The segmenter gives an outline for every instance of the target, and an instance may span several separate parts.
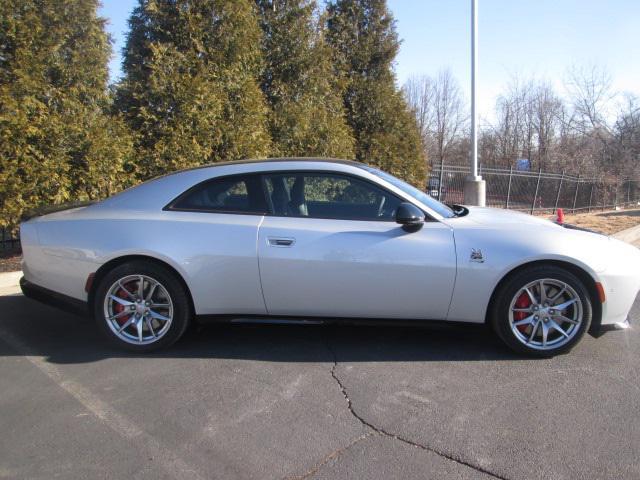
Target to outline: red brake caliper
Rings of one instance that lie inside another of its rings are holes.
[[[124,311],[125,307],[119,303],[114,302],[113,310],[116,315]],[[118,324],[122,326],[130,317],[130,315],[124,315],[117,318]],[[124,289],[120,289],[117,293],[117,296],[124,299],[129,297]]]
[[[518,298],[515,303],[514,308],[528,308],[532,303],[530,297],[526,293],[522,293]],[[525,318],[529,315],[527,312],[523,312],[517,311],[519,312],[514,312],[513,316],[515,321],[523,320]],[[524,333],[529,325],[525,324],[523,325],[519,325],[516,327],[520,332]]]

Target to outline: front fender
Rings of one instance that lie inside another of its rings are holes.
[[[564,229],[555,229],[544,232],[539,238],[524,230],[502,230],[483,228],[454,228],[457,259],[457,276],[447,320],[480,323],[485,321],[487,309],[494,290],[502,279],[512,271],[529,263],[545,261],[554,261],[568,263],[584,271],[596,282],[601,281],[601,272],[605,271],[607,266],[607,255],[594,254],[590,252],[601,252],[608,244],[608,237],[582,232],[573,232],[564,236]]]

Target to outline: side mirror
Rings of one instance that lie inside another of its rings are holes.
[[[422,210],[421,210],[411,203],[403,202],[398,207],[395,215],[395,219],[398,224],[401,224],[403,229],[408,232],[414,232],[419,230],[423,225],[425,220],[425,216]]]

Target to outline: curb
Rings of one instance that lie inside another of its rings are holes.
[[[6,272],[0,273],[0,288],[5,288],[14,287],[18,286],[20,277],[22,276],[22,271],[16,271],[12,272]]]
[[[617,239],[629,243],[634,243],[640,240],[640,225],[635,226],[614,234],[611,236]]]

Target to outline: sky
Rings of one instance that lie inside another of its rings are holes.
[[[496,97],[514,77],[525,79],[533,77],[551,82],[561,94],[568,69],[572,66],[597,66],[605,69],[611,74],[614,91],[640,94],[640,0],[478,0],[479,41],[478,48],[478,107],[481,117],[491,119]],[[443,69],[451,69],[468,99],[470,90],[470,0],[388,0],[388,4],[396,19],[396,26],[402,44],[394,66],[400,86],[413,75],[434,75]],[[121,51],[126,40],[127,19],[138,0],[103,0],[100,15],[108,19],[107,28],[114,41],[114,55],[109,65],[112,82],[121,76]]]

